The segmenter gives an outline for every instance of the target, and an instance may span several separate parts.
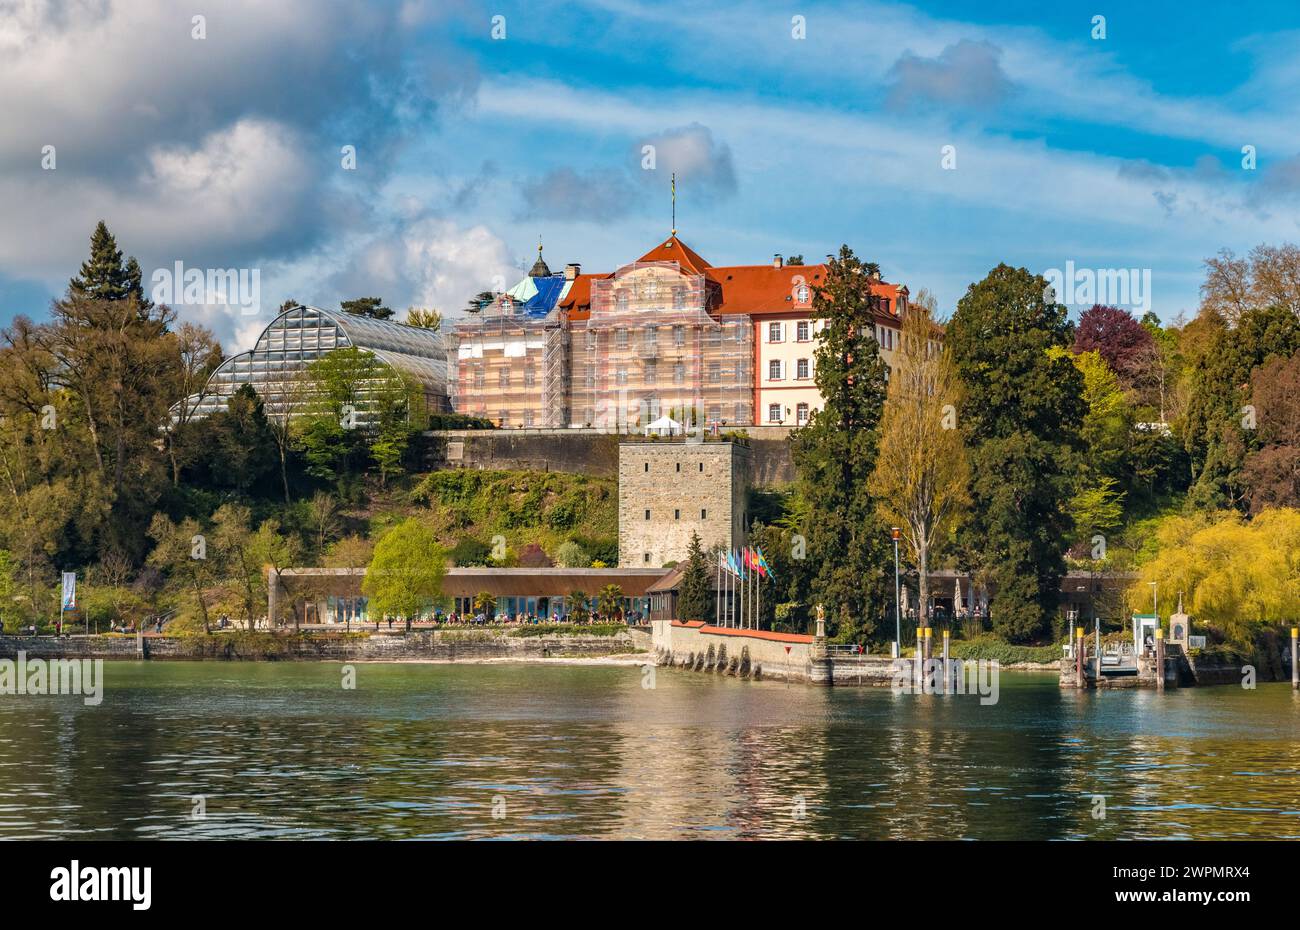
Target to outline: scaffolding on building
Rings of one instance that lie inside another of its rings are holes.
[[[684,425],[717,426],[750,425],[753,421],[753,325],[747,314],[716,319],[708,313],[710,284],[704,275],[683,273],[675,262],[637,262],[620,268],[612,277],[592,282],[590,318],[572,323],[570,387],[571,425],[631,432],[666,414]]]
[[[492,420],[502,427],[566,427],[568,386],[567,335],[556,311],[539,314],[522,308],[503,296],[489,306],[453,327],[455,348],[451,355],[450,393],[452,406],[456,411]]]

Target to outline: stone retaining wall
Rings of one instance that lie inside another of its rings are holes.
[[[143,637],[143,655],[134,636],[42,637],[0,637],[0,658],[15,658],[20,650],[30,657],[67,658],[282,661],[286,660],[367,661],[503,659],[573,656],[594,657],[643,651],[648,648],[647,635],[637,630],[610,636],[578,635],[512,636],[486,631],[414,631],[410,634],[360,636],[271,634]]]
[[[658,620],[653,622],[652,643],[657,664],[732,675],[743,678],[770,678],[807,681],[817,680],[811,656],[812,637],[750,630],[740,630],[709,626],[697,621],[688,622]]]

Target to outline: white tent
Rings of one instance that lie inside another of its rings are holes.
[[[682,434],[683,430],[682,424],[665,415],[657,419],[645,427],[644,435],[654,435],[669,436]]]

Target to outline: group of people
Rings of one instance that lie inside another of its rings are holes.
[[[606,616],[599,611],[588,611],[581,620],[576,614],[562,614],[555,611],[549,618],[545,615],[532,612],[490,614],[480,611],[472,614],[455,612],[445,613],[439,610],[432,617],[434,625],[533,625],[546,623],[587,624],[595,624],[617,622],[624,618],[629,623],[636,623],[640,616],[638,612],[630,612],[623,618],[618,614]]]

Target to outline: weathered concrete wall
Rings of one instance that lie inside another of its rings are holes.
[[[418,660],[452,661],[474,659],[615,655],[643,651],[648,647],[646,634],[629,631],[610,636],[581,635],[513,636],[491,631],[441,630],[413,632],[409,635],[370,635],[214,634],[210,636],[144,637],[142,657],[137,650],[136,637],[0,637],[0,657],[15,658],[20,650],[30,657],[52,658],[73,657],[116,659],[223,660],[268,660],[383,661]]]
[[[581,474],[597,477],[616,477],[618,470],[618,442],[632,437],[591,430],[506,429],[502,430],[471,430],[433,431],[422,434],[426,468],[531,469]],[[791,430],[785,427],[746,427],[752,452],[750,479],[755,486],[786,485],[795,479],[788,438]]]

